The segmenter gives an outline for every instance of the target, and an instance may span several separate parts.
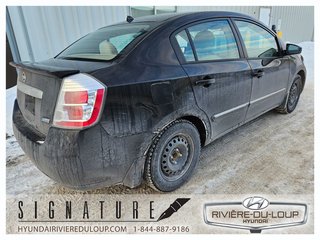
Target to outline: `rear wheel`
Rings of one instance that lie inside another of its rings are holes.
[[[302,89],[302,81],[301,76],[297,75],[294,80],[290,88],[290,90],[285,100],[284,99],[284,103],[277,108],[276,109],[278,112],[287,114],[293,112],[295,109],[298,103]]]
[[[187,181],[189,180],[198,162],[201,147],[199,134],[195,126],[191,122],[184,120],[177,120],[162,130],[154,140],[148,153],[147,158],[145,172],[145,177],[148,184],[150,186],[156,190],[164,192],[174,191],[181,186]]]

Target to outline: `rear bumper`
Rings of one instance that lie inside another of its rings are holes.
[[[146,138],[145,134],[138,134],[122,137],[114,137],[107,134],[100,124],[88,129],[82,130],[68,130],[51,127],[42,144],[37,141],[42,139],[40,135],[38,140],[37,135],[32,126],[27,123],[22,114],[16,101],[14,106],[13,117],[13,128],[15,136],[21,147],[27,155],[42,172],[57,182],[67,187],[77,189],[91,189],[119,184],[123,184],[130,187],[138,186],[142,182],[143,170],[143,164],[141,164],[144,152],[142,147],[143,143]]]

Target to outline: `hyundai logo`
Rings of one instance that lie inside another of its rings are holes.
[[[266,199],[261,197],[255,196],[254,197],[250,197],[245,199],[242,204],[245,208],[252,210],[260,210],[265,208],[268,207],[269,203],[270,202]]]
[[[27,77],[26,76],[25,72],[22,72],[22,77],[21,78],[22,82],[26,82]]]

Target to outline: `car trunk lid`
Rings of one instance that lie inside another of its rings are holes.
[[[76,61],[60,60],[53,59],[38,63],[11,63],[17,70],[18,74],[17,83],[17,101],[21,112],[26,121],[38,132],[46,136],[49,129],[52,124],[53,116],[62,81],[64,77],[82,72],[91,72],[106,66],[106,63],[100,63],[92,64],[92,62],[87,63],[83,62],[77,63]]]

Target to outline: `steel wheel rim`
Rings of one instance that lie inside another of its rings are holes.
[[[194,148],[192,139],[190,137],[183,134],[178,134],[170,139],[166,144],[162,151],[160,167],[160,171],[162,175],[165,179],[169,181],[173,181],[177,180],[183,176],[187,171],[190,167],[193,156]]]

